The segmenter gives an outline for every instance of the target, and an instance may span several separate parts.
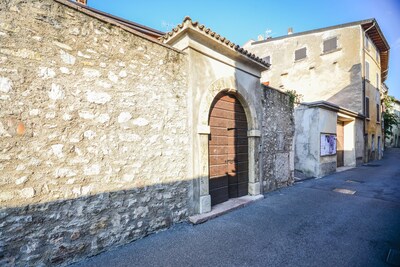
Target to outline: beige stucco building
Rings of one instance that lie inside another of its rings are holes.
[[[296,111],[295,169],[309,176],[322,176],[335,171],[336,167],[345,166],[352,166],[380,158],[382,146],[381,107],[381,84],[385,81],[388,71],[389,46],[375,19],[371,19],[298,33],[290,33],[285,36],[256,41],[250,41],[245,44],[245,48],[271,63],[271,69],[262,73],[262,81],[267,84],[282,91],[293,90],[302,95],[303,104]],[[337,139],[336,152],[323,156],[321,140],[323,134],[330,134]],[[322,124],[315,128],[311,128],[304,132],[304,125],[311,125],[316,123],[316,111],[319,115],[319,120]],[[310,139],[310,131],[317,131]],[[313,111],[304,111],[310,107]],[[329,115],[324,114],[329,110]]]

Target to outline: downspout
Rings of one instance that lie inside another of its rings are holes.
[[[362,67],[363,65],[362,71],[363,85],[362,89],[363,105],[363,111],[364,117],[366,114],[365,115],[366,109],[366,91],[365,72],[365,41],[366,35],[369,30],[375,26],[375,21],[373,21],[373,23],[368,29],[363,32],[362,37],[362,48],[363,46],[362,53]],[[368,141],[366,145],[365,146],[367,135],[368,135],[366,127],[366,118],[364,118],[363,122],[364,136],[364,162],[366,162],[368,156],[367,153],[367,152]]]

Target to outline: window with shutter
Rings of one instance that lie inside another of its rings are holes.
[[[369,115],[369,99],[370,98],[366,97],[365,102],[365,114],[366,118],[367,118],[371,117]]]
[[[326,53],[337,49],[337,37],[335,37],[324,41],[323,44],[323,53]]]
[[[300,60],[306,58],[307,54],[307,52],[306,47],[299,49],[295,51],[295,61]]]
[[[369,63],[367,60],[365,63],[365,80],[366,78],[369,82],[370,79],[369,74]]]

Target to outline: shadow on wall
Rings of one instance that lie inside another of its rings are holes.
[[[0,207],[1,234],[0,239],[0,266],[24,265],[35,266],[43,264],[48,265],[65,265],[79,260],[85,257],[97,254],[109,248],[127,243],[168,227],[172,224],[185,220],[190,213],[188,209],[189,205],[188,189],[193,180],[177,182],[103,193],[72,199],[61,200],[18,207]]]
[[[354,111],[361,113],[363,112],[362,99],[362,85],[361,68],[361,64],[356,64],[351,67],[352,68],[348,71],[350,76],[350,84],[345,87],[338,92],[334,95],[330,97],[327,101],[348,109]]]

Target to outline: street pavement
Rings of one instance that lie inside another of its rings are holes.
[[[400,149],[385,150],[384,159],[370,164],[321,178],[299,182],[290,187],[285,188],[266,194],[264,199],[199,225],[194,226],[188,223],[178,224],[167,230],[147,237],[90,258],[71,266],[142,266],[311,266],[393,266],[385,262],[390,249],[394,252],[400,250]],[[336,189],[345,189],[357,192],[348,194],[332,191]]]

